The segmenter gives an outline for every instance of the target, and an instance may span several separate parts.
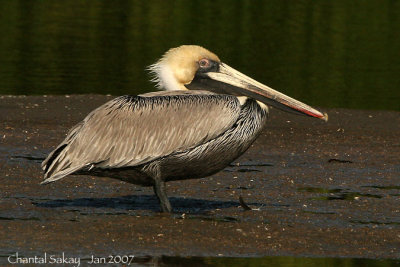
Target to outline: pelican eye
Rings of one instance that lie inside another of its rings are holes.
[[[202,68],[206,68],[205,69],[209,67],[210,67],[210,61],[208,59],[204,58],[202,59],[198,62],[200,67]]]
[[[199,68],[198,71],[199,73],[203,73],[213,71],[218,71],[219,69],[219,62],[210,59],[204,58],[198,61]]]

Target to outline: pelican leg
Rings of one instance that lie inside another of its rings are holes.
[[[154,184],[153,188],[156,195],[159,201],[161,208],[162,212],[170,213],[172,212],[172,208],[168,198],[166,194],[166,189],[165,182],[158,178],[154,179]]]

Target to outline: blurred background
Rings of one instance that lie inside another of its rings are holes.
[[[85,94],[90,93],[120,95],[155,91],[145,67],[156,61],[167,49],[184,44],[198,44],[214,52],[226,63],[261,82],[311,105],[321,107],[340,107],[362,109],[400,110],[400,0],[378,0],[350,1],[346,0],[324,1],[301,0],[291,1],[276,0],[266,1],[239,0],[233,1],[182,0],[168,1],[10,1],[0,1],[0,94]]]

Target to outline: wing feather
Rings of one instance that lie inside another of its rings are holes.
[[[94,165],[100,168],[114,168],[136,166],[176,152],[181,151],[197,146],[218,136],[231,127],[237,121],[240,111],[240,104],[236,97],[227,95],[219,95],[201,92],[189,94],[185,93],[166,94],[160,91],[160,95],[153,93],[147,96],[122,96],[110,101],[93,111],[80,123],[71,130],[64,141],[49,155],[42,165],[45,172],[45,183],[57,180],[87,166]]]

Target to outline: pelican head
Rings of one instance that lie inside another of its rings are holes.
[[[156,82],[158,87],[165,90],[205,90],[217,93],[251,97],[267,105],[270,105],[282,110],[290,112],[309,116],[322,119],[327,121],[327,114],[323,114],[317,110],[303,103],[273,89],[243,74],[224,63],[220,61],[217,55],[200,46],[192,45],[183,45],[179,47],[170,49],[164,55],[159,61],[149,67],[149,70],[155,75],[152,81]]]

